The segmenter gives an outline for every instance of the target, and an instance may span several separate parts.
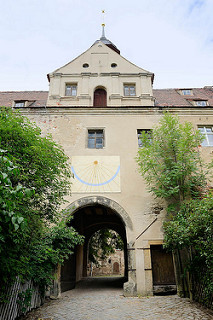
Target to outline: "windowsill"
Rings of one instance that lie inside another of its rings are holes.
[[[100,148],[90,148],[86,147],[87,150],[104,150],[105,148],[106,147]]]
[[[79,99],[79,97],[77,96],[61,96],[60,99],[63,100],[69,100],[78,101]]]
[[[122,95],[121,100],[140,100],[140,97],[138,96],[123,96]]]

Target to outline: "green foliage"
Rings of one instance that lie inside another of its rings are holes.
[[[29,272],[35,283],[39,285],[45,287],[51,284],[54,277],[53,271],[58,264],[63,264],[66,259],[72,254],[75,246],[83,243],[83,237],[76,232],[73,227],[68,227],[64,221],[60,221],[56,226],[43,230],[43,234],[40,239],[38,239],[30,249],[29,253],[31,258],[30,263]]]
[[[109,229],[102,229],[94,233],[89,242],[89,260],[97,265],[99,265],[98,260],[105,260],[109,255],[114,253],[116,249],[120,249],[123,250],[124,246],[123,241],[117,232],[114,231]]]
[[[31,289],[27,289],[24,291],[19,293],[18,296],[17,304],[18,304],[20,309],[22,313],[26,312],[27,309],[30,305],[31,307],[31,301],[33,290]]]
[[[165,237],[165,246],[170,250],[187,248],[190,253],[189,270],[197,283],[199,281],[205,284],[205,292],[208,299],[213,293],[213,200],[212,193],[201,200],[200,199],[192,200],[188,203],[183,203],[177,215],[173,216],[171,220],[164,223]]]
[[[152,143],[147,135],[143,134],[141,138],[142,142],[142,146],[138,152],[137,160],[140,172],[147,182],[150,191],[157,197],[165,199],[168,205],[168,213],[174,213],[167,216],[168,220],[164,223],[165,239],[165,247],[169,250],[177,250],[186,249],[189,257],[188,266],[188,270],[193,278],[194,285],[205,286],[205,299],[210,300],[213,290],[213,276],[212,272],[213,268],[213,249],[212,245],[213,223],[213,203],[212,194],[200,200],[204,196],[206,189],[206,184],[207,170],[202,162],[199,151],[199,147],[203,138],[200,132],[194,129],[191,123],[186,122],[181,124],[178,118],[167,113],[161,118],[159,126],[153,129],[152,136]]]
[[[64,200],[64,195],[68,194],[70,190],[70,171],[66,156],[60,146],[55,143],[50,137],[42,137],[39,129],[27,119],[7,109],[2,109],[0,113],[0,213],[0,301],[4,301],[6,288],[8,288],[18,276],[22,280],[31,279],[43,288],[51,283],[56,265],[63,262],[72,252],[75,245],[82,243],[82,237],[77,234],[73,228],[67,228],[65,221],[59,221],[59,207]]]
[[[59,206],[63,201],[63,197],[70,192],[70,180],[69,178],[71,175],[68,162],[68,158],[64,153],[61,147],[53,141],[51,137],[42,137],[40,128],[33,124],[26,118],[17,113],[14,114],[11,110],[6,109],[2,109],[0,113],[0,140],[1,148],[7,150],[8,156],[15,166],[19,167],[19,175],[13,177],[12,183],[17,185],[19,182],[22,186],[35,190],[35,194],[31,201],[30,205],[35,214],[37,214],[49,220],[54,219],[57,214]]]
[[[178,118],[167,113],[161,118],[159,126],[155,127],[152,132],[152,144],[147,134],[143,133],[141,137],[142,143],[142,147],[138,150],[137,160],[140,172],[145,179],[148,185],[150,191],[158,197],[163,198],[170,202],[179,203],[188,198],[199,196],[205,184],[205,174],[203,170],[203,166],[198,148],[203,138],[200,132],[194,129],[191,123],[187,122],[181,124]]]

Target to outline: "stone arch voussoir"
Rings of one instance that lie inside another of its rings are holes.
[[[91,205],[99,204],[109,208],[113,210],[120,216],[126,227],[130,229],[131,230],[133,229],[133,225],[131,220],[129,216],[125,210],[116,202],[115,201],[105,197],[99,196],[91,196],[87,197],[84,197],[77,200],[72,203],[68,206],[66,210],[68,211],[70,216],[74,214],[75,212],[81,208],[88,206],[93,206]]]

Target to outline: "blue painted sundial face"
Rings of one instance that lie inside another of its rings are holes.
[[[97,183],[95,183],[87,182],[80,178],[76,173],[73,167],[73,165],[71,168],[75,178],[79,180],[82,183],[89,186],[102,186],[107,184],[111,182],[118,174],[120,170],[120,165],[119,165],[116,172],[115,173],[109,180],[103,182]]]
[[[97,156],[99,157],[91,156],[85,156],[87,157],[80,156],[72,157],[72,164],[71,168],[74,176],[73,183],[72,192],[120,192],[120,157],[116,156]]]

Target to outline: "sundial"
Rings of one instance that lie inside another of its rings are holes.
[[[103,192],[120,192],[120,156],[73,156],[72,159],[72,164],[71,169],[75,179],[72,179],[72,193],[96,192],[94,193]]]

